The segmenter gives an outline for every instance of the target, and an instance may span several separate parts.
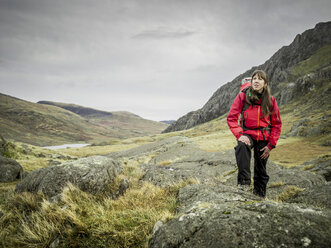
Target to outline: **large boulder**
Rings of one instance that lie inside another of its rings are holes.
[[[178,216],[164,224],[159,221],[149,242],[149,248],[164,247],[196,248],[241,247],[331,247],[330,235],[331,229],[331,214],[330,209],[321,209],[313,207],[305,207],[294,204],[281,203],[273,201],[261,201],[252,195],[228,186],[219,184],[217,185],[190,185],[180,190],[178,198],[180,206],[178,210]]]
[[[121,163],[113,159],[101,156],[91,156],[93,157],[83,158],[75,161],[67,162],[61,165],[52,166],[40,169],[32,172],[23,180],[17,184],[15,192],[21,192],[26,191],[36,193],[42,193],[48,197],[52,197],[61,193],[63,188],[69,183],[70,183],[78,187],[82,190],[89,193],[94,194],[102,193],[108,190],[110,185],[115,179],[118,174],[122,172],[122,167]]]
[[[142,179],[153,183],[159,186],[167,186],[180,181],[194,178],[198,181],[206,183],[210,183],[221,180],[225,180],[226,177],[233,174],[236,170],[236,165],[233,154],[230,154],[233,156],[227,156],[227,152],[206,152],[202,150],[195,144],[188,139],[168,146],[164,152],[155,155],[150,162],[142,167],[145,171],[145,174]]]
[[[23,174],[23,169],[21,165],[15,160],[3,157],[4,156],[0,156],[0,182],[11,182],[22,178]]]

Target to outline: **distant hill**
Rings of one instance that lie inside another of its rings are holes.
[[[70,104],[58,103],[61,107],[45,104],[33,103],[0,93],[0,132],[6,139],[28,143],[41,146],[56,145],[67,143],[77,143],[81,142],[88,143],[106,141],[114,138],[119,139],[157,134],[163,130],[169,125],[162,123],[144,119],[138,116],[128,112],[107,112]],[[71,107],[72,112],[63,107],[67,108]]]
[[[255,69],[261,69],[266,71],[269,77],[271,90],[277,101],[279,106],[283,106],[295,101],[305,105],[309,104],[308,108],[309,112],[295,113],[307,117],[311,110],[316,110],[325,116],[330,109],[331,53],[331,22],[317,24],[314,28],[297,35],[291,44],[280,49],[269,59],[264,64],[253,67],[218,89],[201,109],[190,112],[179,119],[163,132],[170,132],[188,129],[200,124],[205,123],[226,114],[229,110],[234,99],[239,92],[241,81],[244,77],[249,77]],[[306,95],[306,99],[301,97]]]
[[[49,101],[40,101],[36,103],[51,105],[63,108],[79,115],[83,117],[108,117],[112,116],[112,113],[104,111],[102,111],[90,108],[79,106],[80,105],[62,103]]]

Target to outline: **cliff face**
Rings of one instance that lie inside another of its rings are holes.
[[[241,81],[244,77],[249,77],[255,69],[262,69],[268,74],[272,93],[276,98],[279,105],[285,104],[300,94],[307,92],[302,90],[302,83],[305,79],[312,71],[315,82],[324,78],[330,78],[331,73],[330,68],[331,59],[327,58],[323,63],[317,62],[317,65],[310,65],[308,69],[296,71],[293,69],[300,67],[302,63],[318,52],[322,48],[331,45],[331,22],[317,24],[314,28],[297,35],[291,44],[280,49],[269,59],[264,64],[253,67],[229,82],[219,88],[201,109],[191,112],[179,119],[163,132],[169,132],[183,130],[207,122],[220,116],[228,112],[234,99],[239,92]],[[330,49],[326,49],[328,54],[321,54],[321,56],[329,55]],[[310,83],[314,84],[311,79]]]

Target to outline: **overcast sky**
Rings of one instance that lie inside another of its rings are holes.
[[[331,0],[325,0],[275,0],[271,1],[263,0],[129,0],[0,0],[0,92],[33,102],[44,100],[72,103],[107,111],[129,111],[151,120],[164,120],[177,119],[190,111],[201,108],[221,85],[230,81],[253,66],[262,64],[284,45],[289,45],[296,35],[314,27],[317,23],[331,20]]]

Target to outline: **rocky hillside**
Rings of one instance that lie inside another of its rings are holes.
[[[62,104],[61,108],[56,106],[34,103],[26,101],[0,93],[0,133],[7,139],[42,146],[84,142],[84,143],[101,142],[111,139],[118,139],[156,134],[165,129],[168,125],[163,123],[147,120],[133,114],[126,112],[116,112],[112,113],[95,110],[75,105]],[[71,111],[64,109],[63,106],[71,109]]]
[[[174,120],[164,120],[159,122],[165,123],[170,125],[174,123],[176,121]]]
[[[251,191],[246,192],[235,189],[237,173],[236,162],[232,150],[220,152],[207,152],[203,151],[187,137],[171,137],[171,138],[122,152],[109,154],[112,159],[129,159],[141,161],[145,161],[142,167],[145,173],[141,180],[150,182],[161,187],[168,187],[173,184],[193,178],[198,182],[180,189],[178,196],[177,216],[167,221],[161,220],[155,223],[148,247],[245,247],[275,247],[279,243],[283,247],[327,247],[331,244],[329,238],[331,224],[330,219],[330,195],[331,185],[327,180],[328,175],[318,172],[328,168],[330,163],[320,163],[321,167],[315,174],[301,169],[285,169],[270,161],[267,166],[270,179],[268,187],[268,199],[263,201],[258,197],[254,196]]]
[[[242,79],[251,75],[254,70],[259,69],[265,70],[269,76],[271,89],[272,93],[276,98],[279,105],[284,105],[299,98],[315,89],[323,88],[322,92],[317,92],[312,96],[315,102],[323,101],[326,105],[320,112],[330,109],[330,101],[327,100],[330,96],[331,62],[331,22],[317,24],[314,28],[297,35],[291,44],[283,47],[262,65],[256,66],[248,70],[231,81],[220,87],[203,107],[197,111],[193,111],[180,118],[163,132],[169,132],[187,129],[214,119],[228,112],[235,97],[238,93]],[[319,103],[319,107],[324,105]]]

